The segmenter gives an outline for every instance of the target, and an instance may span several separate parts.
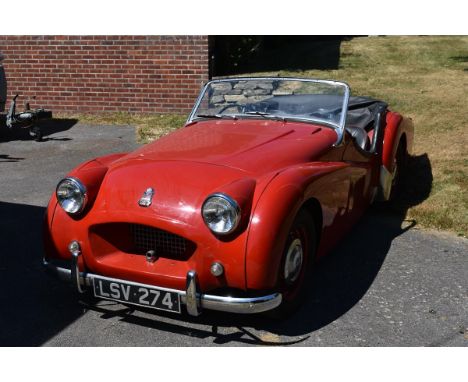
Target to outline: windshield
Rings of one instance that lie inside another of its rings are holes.
[[[349,88],[345,83],[332,81],[305,79],[283,78],[234,78],[228,79],[211,81],[203,89],[192,112],[189,117],[188,122],[201,118],[263,118],[285,120],[299,120],[307,122],[322,123],[337,128],[344,128],[344,114],[345,116],[349,95]]]

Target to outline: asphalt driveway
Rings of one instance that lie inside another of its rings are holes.
[[[68,286],[48,277],[42,270],[41,222],[47,202],[57,182],[71,168],[87,159],[108,153],[127,151],[136,147],[134,128],[126,126],[84,126],[70,120],[50,129],[44,142],[38,143],[21,138],[0,143],[0,346],[16,345],[29,346],[156,346],[269,345],[273,344],[313,346],[468,346],[468,241],[450,234],[421,230],[411,222],[403,221],[400,217],[377,210],[371,210],[333,253],[316,267],[313,284],[308,301],[298,313],[285,322],[273,322],[262,316],[250,317],[208,312],[197,318],[136,310],[108,301],[99,301],[90,306],[90,300],[82,301]]]

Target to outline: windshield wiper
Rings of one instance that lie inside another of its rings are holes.
[[[253,115],[257,115],[261,116],[266,119],[268,119],[272,118],[280,120],[284,122],[286,121],[286,118],[265,112],[257,111],[248,111],[243,114]]]
[[[198,114],[194,117],[207,118],[225,119],[224,118],[232,119],[236,120],[238,116],[226,114]]]

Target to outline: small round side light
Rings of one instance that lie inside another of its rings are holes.
[[[215,262],[211,265],[210,270],[212,275],[216,277],[217,277],[221,276],[224,272],[224,268],[222,264],[218,262]]]

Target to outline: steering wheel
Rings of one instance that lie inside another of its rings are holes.
[[[237,108],[237,111],[241,113],[243,113],[245,110],[245,105],[232,104],[228,104],[218,111],[218,114],[222,114],[225,110],[232,108]]]
[[[310,116],[314,117],[330,119],[330,120],[334,118],[333,117],[339,114],[340,110],[332,109],[319,108],[318,110],[309,114]]]

